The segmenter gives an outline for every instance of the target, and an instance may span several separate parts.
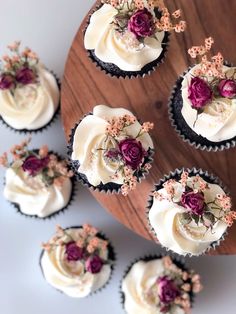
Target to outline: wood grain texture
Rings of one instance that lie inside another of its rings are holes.
[[[165,62],[151,75],[142,79],[136,79],[128,80],[113,78],[106,75],[91,62],[83,45],[83,33],[88,17],[88,15],[80,27],[71,47],[66,65],[62,87],[62,119],[67,139],[74,124],[86,113],[92,110],[96,104],[105,104],[115,107],[123,107],[128,109],[144,121],[152,121],[156,124],[152,135],[156,149],[155,160],[152,170],[148,177],[127,197],[120,195],[106,195],[96,192],[92,192],[95,198],[115,217],[126,226],[147,239],[153,239],[147,227],[145,215],[148,196],[154,185],[161,178],[175,168],[186,167],[200,167],[218,176],[230,190],[236,206],[236,148],[221,152],[208,152],[197,150],[181,140],[171,126],[169,121],[167,103],[173,86],[178,76],[184,72],[193,62],[187,53],[187,49],[193,45],[201,44],[206,37],[211,36],[215,39],[214,53],[221,51],[226,59],[236,65],[236,43],[235,39],[236,19],[236,0],[167,0],[166,4],[170,10],[182,9],[184,18],[188,24],[188,30],[183,34],[172,34],[170,38],[170,45]],[[236,222],[218,249],[210,254],[236,254]]]

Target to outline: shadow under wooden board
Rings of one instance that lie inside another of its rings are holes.
[[[147,179],[138,184],[137,189],[125,197],[121,195],[106,195],[102,193],[92,192],[94,197],[115,217],[122,223],[135,232],[148,239],[153,239],[147,227],[145,213],[148,196],[153,187],[163,176],[176,168],[189,167],[198,167],[208,171],[218,176],[230,190],[236,207],[236,147],[222,152],[209,152],[198,150],[183,142],[172,127],[169,121],[167,103],[173,86],[178,78],[193,62],[187,53],[187,49],[192,46],[201,44],[206,37],[211,36],[216,40],[213,49],[214,53],[221,51],[226,60],[236,64],[236,42],[235,38],[236,20],[236,0],[167,0],[166,5],[172,11],[179,8],[183,11],[183,17],[187,22],[188,28],[184,34],[172,34],[170,38],[170,44],[165,62],[154,72],[148,77],[128,80],[112,78],[97,68],[88,57],[83,44],[83,33],[91,11],[85,18],[76,35],[71,47],[66,64],[62,88],[62,118],[67,140],[72,127],[86,113],[90,112],[96,104],[106,104],[112,107],[123,107],[130,110],[143,121],[151,121],[156,124],[152,136],[156,150],[153,167]],[[225,241],[214,251],[209,254],[236,254],[236,222],[230,229]],[[97,1],[92,10],[101,2]]]

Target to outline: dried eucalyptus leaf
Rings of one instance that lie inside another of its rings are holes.
[[[181,214],[181,215],[180,219],[183,224],[188,224],[192,221],[191,214],[186,212],[186,213]]]

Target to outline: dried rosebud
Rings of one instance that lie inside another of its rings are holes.
[[[198,77],[195,77],[191,79],[191,81],[190,85],[188,89],[188,97],[192,104],[192,107],[196,109],[200,109],[205,106],[212,100],[212,91],[210,87],[206,81]]]
[[[131,17],[128,23],[128,30],[134,34],[137,36],[135,37],[147,37],[153,35],[155,31],[155,26],[153,18],[153,16],[145,7],[143,10],[139,10],[131,16]]]
[[[218,89],[221,96],[226,98],[230,98],[230,99],[235,97],[236,95],[236,81],[232,79],[223,79],[225,80],[221,80],[218,86]]]
[[[171,279],[166,276],[162,277],[161,277],[157,280],[158,288],[158,294],[161,302],[165,304],[168,304],[172,302],[180,295],[180,291],[179,290],[172,279]]]
[[[49,159],[48,157],[43,158],[41,159],[33,155],[32,155],[28,157],[24,160],[22,167],[24,171],[29,173],[32,176],[36,175],[38,173],[44,168],[48,165]]]
[[[95,256],[89,257],[86,261],[85,266],[87,271],[93,274],[99,273],[103,266],[103,260],[97,255],[93,255]]]
[[[183,192],[181,199],[181,202],[183,206],[194,214],[198,215],[202,215],[204,211],[205,205],[204,195],[202,192],[198,192],[196,193],[193,191]]]
[[[67,260],[70,261],[77,261],[83,259],[85,253],[83,248],[77,246],[76,242],[72,241],[66,244],[66,252],[65,250]]]
[[[2,74],[0,77],[0,88],[1,90],[5,90],[13,88],[14,86],[15,85],[13,76],[9,74]]]
[[[135,139],[134,139],[128,138],[130,139],[125,139],[120,142],[119,145],[119,149],[123,159],[124,160],[126,165],[131,167],[134,170],[136,170],[142,162],[142,161],[144,157],[147,153],[142,146],[141,142],[140,142]]]
[[[16,73],[16,81],[24,85],[31,84],[35,82],[36,76],[33,70],[27,67],[22,67],[24,68],[20,68]]]

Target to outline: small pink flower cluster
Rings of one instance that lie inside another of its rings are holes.
[[[168,195],[168,199],[170,200],[174,197],[175,193],[175,189],[174,185],[178,182],[176,180],[172,179],[171,179],[167,181],[163,184],[163,186],[165,189]]]
[[[178,278],[178,281],[180,285],[179,290],[180,288],[180,295],[175,298],[174,303],[175,304],[183,308],[185,313],[189,313],[191,306],[190,297],[189,292],[198,293],[202,290],[203,287],[201,283],[201,279],[199,275],[192,271],[185,271],[178,267],[172,260],[170,256],[166,256],[162,258],[162,260],[165,270],[173,275],[173,277]]]
[[[157,21],[156,25],[158,30],[163,31],[171,31],[173,30],[178,33],[183,32],[185,31],[186,27],[186,22],[182,20],[178,23],[173,23],[170,12],[169,12],[167,8],[166,7],[162,9],[162,17]],[[181,10],[176,10],[176,11],[172,13],[172,17],[175,19],[177,19],[181,17]]]
[[[135,190],[137,183],[137,177],[133,175],[133,171],[130,167],[126,167],[126,165],[123,169],[124,175],[124,182],[122,186],[121,187],[121,191],[124,196],[127,196],[130,191]]]
[[[113,137],[116,137],[120,135],[124,129],[124,128],[129,126],[135,123],[137,119],[134,116],[125,114],[127,115],[125,115],[120,117],[114,117],[107,120],[108,124],[106,128],[106,132],[108,136],[109,135]]]
[[[223,220],[230,228],[236,219],[236,211],[230,211],[223,217]]]
[[[100,250],[103,251],[107,250],[108,242],[109,241],[104,240],[97,236],[96,235],[98,234],[98,230],[92,226],[88,224],[84,224],[81,231],[81,229],[77,232],[76,239],[73,239],[71,235],[64,229],[59,225],[56,226],[56,234],[46,243],[42,243],[42,247],[47,251],[49,251],[52,249],[57,246],[63,246],[65,245],[69,242],[67,241],[71,241],[75,242],[78,247],[82,249],[86,249],[88,253],[92,254],[96,251]]]
[[[231,209],[232,206],[231,199],[229,196],[221,194],[218,194],[216,197],[216,201],[222,209],[226,211]]]
[[[201,57],[200,68],[196,70],[195,69],[194,75],[197,76],[207,76],[219,78],[225,78],[225,74],[223,72],[223,67],[224,59],[221,53],[219,51],[217,55],[216,55],[211,58],[211,61],[208,60],[207,54],[211,49],[212,45],[214,41],[212,37],[210,37],[205,39],[205,44],[200,46],[194,46],[188,50],[189,55],[194,59],[198,57],[199,56],[203,56]]]
[[[11,55],[5,55],[2,57],[3,61],[3,65],[0,70],[0,89],[4,90],[16,88],[17,84],[25,85],[35,83],[37,78],[37,73],[36,66],[39,60],[37,55],[30,48],[26,48],[20,53],[20,42],[17,41],[7,47],[11,51]]]

